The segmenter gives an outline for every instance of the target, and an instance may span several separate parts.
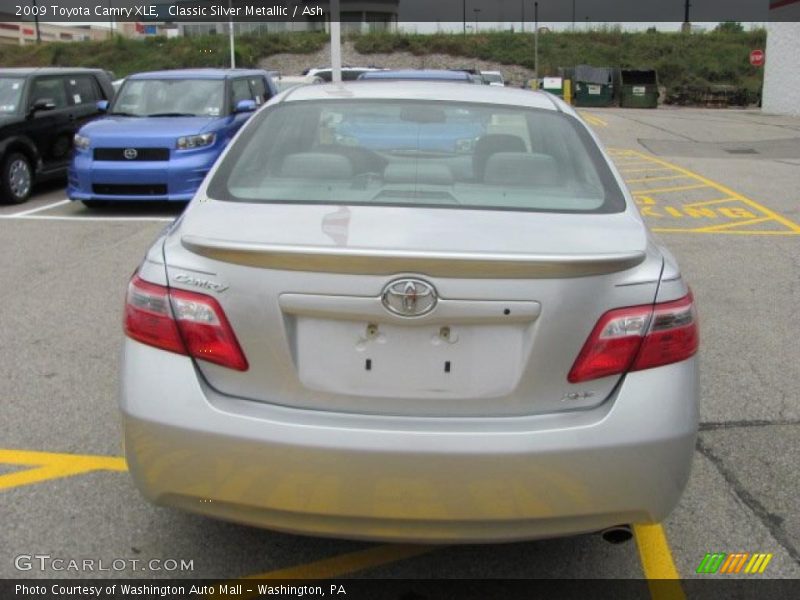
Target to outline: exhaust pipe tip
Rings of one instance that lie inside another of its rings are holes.
[[[631,527],[628,525],[619,525],[617,526],[611,527],[601,531],[601,536],[603,540],[611,544],[622,544],[632,539],[633,533]]]

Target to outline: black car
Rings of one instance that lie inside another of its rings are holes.
[[[98,69],[62,68],[0,69],[0,202],[17,204],[27,200],[36,181],[48,178],[65,176],[71,155],[73,136],[82,125],[102,114],[97,105],[98,101],[112,99],[114,93],[108,72]]]

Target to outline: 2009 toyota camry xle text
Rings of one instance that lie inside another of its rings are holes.
[[[184,214],[156,241],[127,289],[121,401],[127,459],[138,489],[153,502],[277,530],[350,538],[444,542],[518,540],[601,530],[615,525],[661,521],[675,508],[689,475],[698,418],[697,356],[698,325],[692,296],[671,254],[650,235],[620,177],[593,134],[567,104],[545,93],[448,83],[380,81],[298,87],[272,99],[242,129],[205,180]]]

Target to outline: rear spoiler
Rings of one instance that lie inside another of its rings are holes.
[[[570,278],[605,274],[631,269],[645,260],[645,252],[605,254],[562,254],[554,255],[461,253],[457,252],[389,250],[362,248],[280,245],[251,242],[236,242],[186,235],[181,238],[182,245],[191,252],[217,261],[260,268],[295,271],[374,275],[391,275],[411,272],[443,277],[488,278]]]

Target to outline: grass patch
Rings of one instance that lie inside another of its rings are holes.
[[[227,67],[229,63],[228,36],[211,35],[173,38],[155,37],[136,40],[119,37],[110,40],[0,47],[0,63],[7,67],[30,66],[58,66],[103,68],[113,71],[118,78],[137,72],[164,69],[210,67]],[[236,65],[242,67],[255,67],[260,59],[279,53],[307,54],[320,50],[329,39],[326,33],[307,33],[252,35],[238,36],[236,40]]]
[[[706,86],[716,84],[731,84],[756,92],[761,88],[763,69],[749,65],[749,54],[752,49],[765,47],[766,31],[762,29],[738,32],[678,33],[650,32],[624,32],[618,29],[604,28],[599,30],[575,32],[552,32],[539,35],[539,61],[541,75],[557,75],[559,67],[572,67],[579,64],[627,68],[655,68],[659,74],[660,83],[672,89],[682,86]],[[493,32],[474,35],[436,33],[431,35],[374,33],[352,37],[357,51],[366,54],[406,51],[416,55],[437,53],[534,68],[534,34],[528,33]]]
[[[617,67],[645,67],[657,69],[661,83],[671,91],[682,86],[704,87],[715,84],[731,84],[755,93],[761,88],[763,69],[749,65],[749,54],[752,49],[765,47],[766,30],[697,33],[625,32],[611,27],[597,30],[577,32],[551,32],[539,36],[540,73],[556,75],[559,67],[570,67],[580,64]],[[162,69],[201,67],[226,67],[229,60],[228,40],[225,35],[171,38],[157,37],[135,40],[119,37],[102,41],[0,47],[0,63],[6,67],[23,66],[80,66],[105,68],[122,77],[135,72]],[[437,53],[468,59],[482,59],[503,64],[534,68],[534,38],[533,33],[488,32],[474,35],[436,33],[428,35],[380,33],[350,36],[356,49],[363,54],[387,53],[403,51],[418,55]],[[319,50],[328,42],[328,34],[320,32],[238,35],[236,42],[236,63],[243,67],[255,67],[261,59],[280,53],[308,54]]]

